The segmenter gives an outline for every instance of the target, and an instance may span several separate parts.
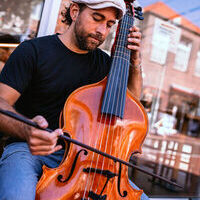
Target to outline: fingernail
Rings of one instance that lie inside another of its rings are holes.
[[[42,125],[46,126],[47,124],[48,123],[44,121],[43,120]]]
[[[62,129],[59,129],[59,132],[62,136],[63,134],[63,133]]]

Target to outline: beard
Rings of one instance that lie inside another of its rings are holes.
[[[103,37],[101,33],[91,34],[93,33],[87,33],[84,29],[84,27],[88,25],[85,25],[81,24],[80,20],[77,20],[75,24],[74,31],[76,39],[77,45],[80,48],[78,49],[90,51],[94,50],[104,42],[104,41]]]

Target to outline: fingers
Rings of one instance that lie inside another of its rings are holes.
[[[38,142],[38,144],[49,144],[50,145],[55,143],[55,141],[57,141],[58,136],[63,134],[61,129],[58,129],[53,132],[50,133],[46,131],[42,131],[38,129],[35,128],[31,131],[30,136],[30,140],[33,139],[34,139],[34,143],[35,142],[40,141],[40,143]],[[37,141],[35,141],[36,139]]]
[[[58,138],[58,136],[63,134],[62,130],[60,129],[58,129],[51,133],[44,131],[39,130],[35,131],[33,131],[28,142],[30,150],[33,155],[49,155],[54,152],[59,150],[63,147],[59,145],[57,146],[56,146]]]
[[[57,129],[54,131],[50,133],[46,131],[41,130],[36,128],[31,128],[30,132],[29,132],[27,141],[29,145],[29,148],[32,154],[35,155],[49,155],[61,149],[63,147],[59,145],[57,146],[56,146],[58,138],[61,135],[63,135],[63,133],[61,129]],[[48,127],[48,124],[45,118],[41,116],[37,116],[32,120],[35,122],[41,127],[46,128]]]
[[[139,28],[134,26],[135,27],[131,27],[130,30],[130,32],[128,36],[128,49],[136,51],[139,51],[141,46],[141,36],[142,38]]]
[[[141,41],[142,35],[138,27],[134,26],[130,28],[130,33],[128,35],[128,44],[127,48],[131,50],[131,62],[132,66],[138,66],[141,62],[140,50],[141,46]]]
[[[35,122],[39,125],[39,126],[43,128],[47,128],[48,127],[48,123],[44,117],[39,115],[35,117],[31,120]]]
[[[55,146],[54,148],[47,150],[42,149],[39,151],[30,152],[34,155],[39,155],[46,156],[51,154],[62,149],[62,146],[60,145]]]
[[[142,36],[139,28],[135,26],[134,26],[130,28],[130,34],[129,35],[133,37],[140,38],[141,40],[141,36]]]

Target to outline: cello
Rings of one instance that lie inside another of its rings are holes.
[[[127,86],[130,62],[130,50],[126,47],[127,37],[130,29],[133,25],[133,13],[131,1],[126,1],[127,9],[127,13],[120,22],[112,60],[111,68],[108,77],[97,83],[90,85],[84,86],[78,89],[71,94],[66,101],[63,110],[60,120],[60,124],[64,133],[68,133],[69,137],[77,140],[87,145],[116,158],[128,161],[133,153],[141,152],[141,146],[146,136],[148,127],[148,122],[146,113],[143,107],[137,99],[133,97]],[[82,200],[91,199],[95,200],[106,199],[124,199],[139,200],[142,194],[142,190],[133,189],[130,184],[128,178],[128,168],[115,160],[114,161],[102,155],[87,150],[77,145],[66,143],[65,159],[61,162],[60,166],[54,169],[50,169],[43,165],[43,174],[37,186],[36,193],[36,199],[46,199],[50,200],[61,199],[78,199]]]

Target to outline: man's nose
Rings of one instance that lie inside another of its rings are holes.
[[[98,26],[96,31],[100,33],[102,36],[106,36],[107,32],[107,26],[105,24],[101,24]]]

